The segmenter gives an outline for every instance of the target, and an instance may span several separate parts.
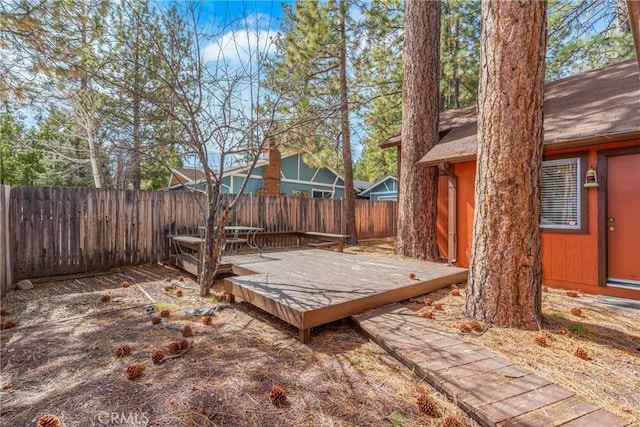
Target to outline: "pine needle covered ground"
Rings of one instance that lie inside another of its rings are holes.
[[[440,425],[445,417],[454,416],[463,425],[476,426],[461,411],[381,349],[358,334],[347,320],[314,329],[312,343],[307,347],[296,340],[296,332],[288,325],[261,311],[243,303],[232,307],[214,297],[205,299],[197,296],[196,285],[189,277],[179,282],[179,272],[158,266],[146,266],[122,270],[118,273],[40,284],[32,291],[10,291],[2,301],[3,319],[13,319],[18,326],[2,331],[0,354],[0,425],[31,426],[45,414],[55,415],[66,425],[231,426],[405,426]],[[191,346],[174,356],[168,346],[182,340],[181,332],[187,324],[192,328]],[[427,394],[439,409],[438,418],[421,413],[416,401],[422,394]],[[204,316],[188,316],[184,311],[196,308],[217,308],[208,326],[203,322]],[[140,288],[156,300],[154,313],[147,314],[144,307],[149,301]],[[156,365],[152,359],[161,360],[158,350],[163,352],[165,361]],[[151,316],[158,316],[162,323],[152,325]],[[125,345],[132,347],[128,355],[119,350]],[[220,296],[222,289],[219,283],[213,291]],[[169,310],[169,317],[160,317],[162,310]],[[130,375],[140,375],[130,380],[126,377],[128,366]],[[125,280],[131,286],[121,287]],[[193,289],[182,289],[177,283]]]

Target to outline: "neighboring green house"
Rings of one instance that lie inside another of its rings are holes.
[[[331,198],[344,199],[344,179],[331,168],[311,168],[303,160],[302,155],[298,153],[281,156],[277,149],[270,149],[268,159],[258,161],[247,183],[244,194],[277,194],[296,197]],[[182,168],[172,170],[168,191],[185,191],[189,188],[202,191],[205,189],[204,176],[203,170],[195,169]],[[247,175],[248,165],[238,165],[225,170],[222,180],[222,193],[229,194],[238,194],[243,181]],[[191,177],[197,177],[197,179],[188,179]]]
[[[392,176],[388,176],[373,184],[358,194],[359,198],[366,198],[372,200],[390,200],[397,201],[398,187],[398,182],[396,177]]]

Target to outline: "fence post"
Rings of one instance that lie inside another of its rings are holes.
[[[4,295],[13,281],[13,267],[11,249],[11,238],[10,233],[11,227],[9,226],[10,216],[10,191],[11,187],[0,185],[0,296]]]

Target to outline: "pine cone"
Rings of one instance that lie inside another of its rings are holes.
[[[167,286],[163,289],[165,289],[165,291],[169,292],[175,289],[175,286],[169,285],[171,286]]]
[[[441,427],[460,427],[462,426],[460,422],[455,418],[451,416],[447,416],[443,421],[441,425]]]
[[[194,335],[192,329],[190,325],[185,325],[182,331],[182,338],[191,337]]]
[[[186,279],[182,276],[179,276],[178,281],[180,282],[184,282],[185,280]]]
[[[578,297],[578,294],[576,292],[572,291],[567,291],[566,294],[566,296],[574,298]]]
[[[145,369],[144,365],[139,364],[135,363],[137,364],[132,364],[127,367],[126,372],[126,377],[129,379],[134,379],[140,376],[141,376]]]
[[[111,295],[107,294],[106,295],[102,295],[101,298],[101,302],[103,302],[105,303],[110,301],[111,299]]]
[[[123,355],[125,355],[125,356],[130,354],[132,350],[132,347],[129,345],[128,344],[124,344],[121,348],[122,348]]]
[[[442,305],[443,304],[437,303],[435,304],[434,305],[434,309],[437,310],[443,310]]]
[[[286,402],[286,395],[285,390],[278,386],[273,386],[270,391],[269,394],[269,398],[271,402],[274,406],[278,407],[282,405]]]
[[[582,316],[582,312],[580,308],[579,308],[573,307],[575,308],[571,308],[571,314],[577,316]]]
[[[166,310],[162,310],[160,314],[161,317],[170,317],[170,311],[165,309]]]
[[[568,337],[572,336],[573,335],[571,331],[566,328],[561,328],[558,332],[559,334],[564,335]]]
[[[183,296],[183,292],[182,290],[178,290],[176,293],[177,298],[178,297],[182,297]]]
[[[202,318],[202,323],[205,325],[211,325],[213,321],[213,318],[210,316],[206,316]]]
[[[439,411],[436,403],[432,401],[428,395],[422,393],[418,398],[416,403],[420,412],[430,416],[435,417],[439,416]]]
[[[123,357],[123,351],[122,347],[118,347],[112,350],[112,356],[118,358]]]
[[[540,346],[544,347],[547,345],[546,338],[545,336],[539,336],[534,339],[535,343],[539,345]]]
[[[159,364],[164,358],[165,357],[163,352],[161,350],[157,350],[153,352],[151,357],[154,364]]]
[[[416,275],[415,273],[411,273],[410,272],[409,277],[411,280],[415,280],[416,279]]]
[[[219,296],[219,300],[222,301],[227,301],[229,296],[229,294],[225,291],[223,291]]]
[[[454,289],[451,291],[451,295],[454,296],[460,296],[460,293],[458,289]]]
[[[185,349],[189,348],[189,341],[185,339],[184,339],[180,341],[181,350],[185,350]]]
[[[433,312],[429,311],[426,311],[422,313],[422,317],[426,318],[427,319],[433,319],[434,317]]]
[[[50,414],[48,414],[39,418],[37,422],[37,427],[62,427],[62,423],[58,417],[54,415]]]
[[[151,319],[151,323],[154,325],[160,324],[161,322],[161,318],[157,316],[153,316]]]
[[[16,323],[12,320],[8,320],[4,322],[1,322],[0,325],[0,330],[10,329],[16,326]]]
[[[121,284],[122,289],[123,288],[126,288],[130,286],[130,285],[127,281],[123,281]]]
[[[471,329],[476,332],[482,332],[483,330],[483,328],[479,321],[478,321],[474,319],[468,324]]]
[[[549,292],[549,288],[547,286],[543,286],[542,288],[542,292],[548,293]]]
[[[589,360],[588,352],[580,347],[576,347],[573,351],[573,354],[577,357],[585,360]]]
[[[434,301],[430,298],[426,298],[424,301],[425,305],[427,306],[431,306],[433,302]]]
[[[468,333],[471,332],[471,328],[466,324],[462,324],[459,328],[460,332],[464,333]]]
[[[0,315],[3,316],[7,316],[11,315],[11,311],[7,309],[1,309],[0,311]]]
[[[168,345],[168,347],[169,353],[174,354],[178,354],[180,353],[182,348],[180,342],[173,342]]]

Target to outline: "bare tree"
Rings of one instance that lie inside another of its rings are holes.
[[[438,142],[439,96],[438,83],[439,73],[440,1],[407,0],[405,12],[405,39],[403,55],[402,147],[400,155],[398,221],[396,254],[420,259],[439,260],[436,236],[437,188],[438,173],[436,168],[420,168],[416,163]]]
[[[487,1],[482,4],[481,70],[478,107],[478,149],[472,251],[466,306],[467,315],[496,325],[533,329],[539,327],[541,318],[541,270],[539,225],[541,168],[543,135],[543,93],[545,69],[546,25],[546,1]]]
[[[184,3],[161,12],[161,37],[156,31],[149,31],[145,37],[152,46],[149,51],[154,52],[153,69],[144,70],[158,84],[152,92],[139,93],[176,123],[179,142],[185,152],[194,154],[203,167],[207,206],[203,206],[205,221],[202,267],[199,279],[201,296],[206,296],[217,274],[224,245],[225,226],[231,210],[245,189],[249,177],[267,143],[286,129],[278,129],[275,115],[278,107],[277,100],[267,109],[262,106],[262,96],[259,85],[261,68],[266,49],[264,45],[260,48],[256,31],[252,32],[248,22],[241,23],[239,27],[228,26],[215,32],[207,32],[199,17],[199,4]],[[244,182],[235,197],[225,205],[221,203],[221,186],[226,167],[239,159],[249,162]],[[238,36],[238,31],[246,31],[255,43],[242,52],[236,43],[238,58],[231,60],[224,55],[222,46],[216,44],[224,34],[234,33]]]

